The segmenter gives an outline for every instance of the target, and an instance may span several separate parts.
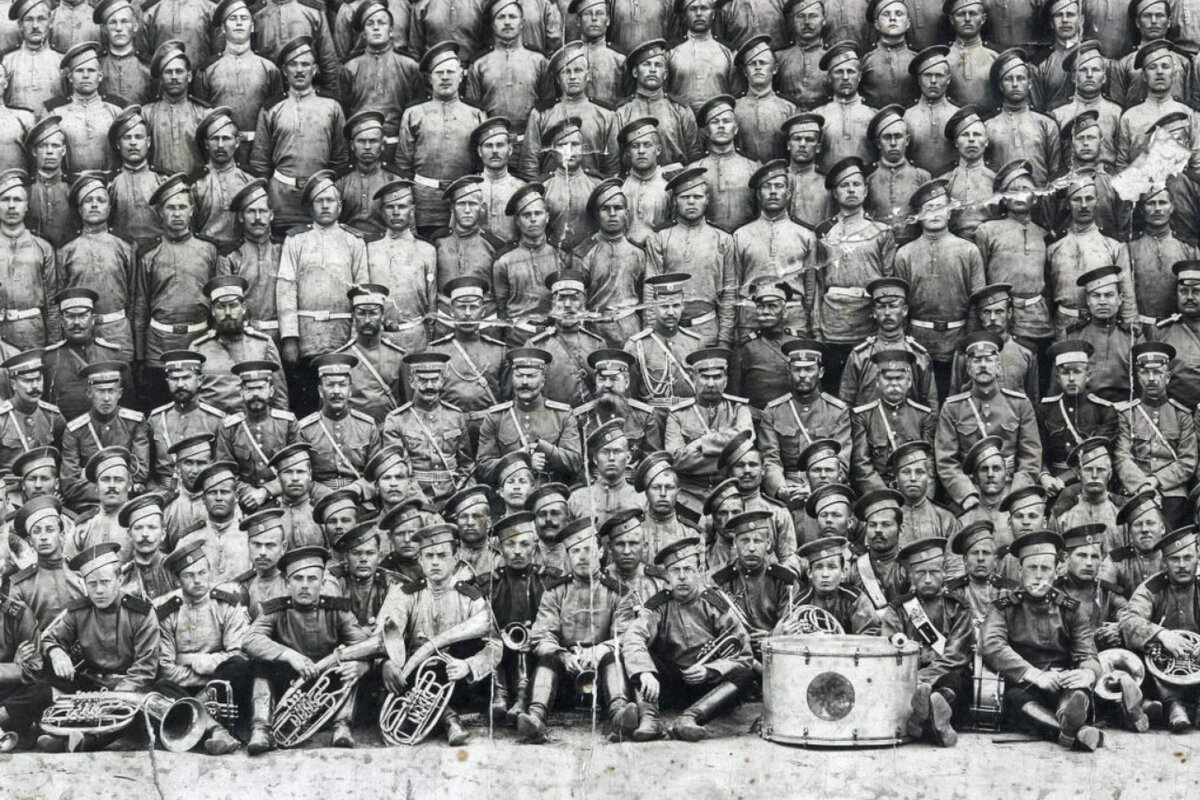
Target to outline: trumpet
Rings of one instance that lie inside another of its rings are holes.
[[[574,684],[576,692],[581,695],[592,696],[595,694],[595,690],[596,670],[594,666],[590,669],[582,669],[575,675]],[[577,644],[571,647],[572,654],[577,658],[581,657],[585,649],[582,644]]]
[[[228,728],[232,728],[238,717],[238,709],[234,697],[232,685],[229,681],[217,679],[208,682],[205,687],[205,698],[202,704],[209,716],[214,720]]]
[[[158,721],[158,738],[166,750],[173,752],[186,752],[198,744],[203,737],[211,721],[203,704],[194,698],[188,697],[173,701],[160,693],[100,691],[96,692],[81,692],[59,697],[43,714],[40,724],[45,733],[66,737],[73,742],[84,735],[118,734],[129,726],[140,711]]]
[[[698,658],[693,666],[707,666],[711,661],[730,658],[738,654],[741,649],[741,643],[735,632],[727,631],[706,644],[702,647]]]

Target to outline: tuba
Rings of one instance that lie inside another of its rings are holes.
[[[391,692],[386,697],[381,709],[379,720],[382,737],[388,745],[416,745],[423,741],[431,732],[450,702],[455,684],[445,675],[446,660],[440,656],[434,655],[423,661],[417,669],[413,687],[401,697]]]
[[[131,725],[138,712],[143,712],[158,722],[157,735],[164,748],[172,752],[186,752],[198,744],[208,728],[210,720],[204,705],[194,698],[187,697],[174,701],[157,692],[140,693],[130,692],[100,691],[63,695],[44,711],[40,724],[45,733],[66,737],[73,742],[84,735],[99,735],[118,734]]]
[[[799,624],[802,634],[845,634],[844,629],[840,622],[830,612],[817,606],[808,604],[790,606],[780,623],[795,622]]]
[[[1200,685],[1200,634],[1186,630],[1174,631],[1187,641],[1192,647],[1191,653],[1183,656],[1173,656],[1157,642],[1152,642],[1145,647],[1145,657],[1147,669],[1156,678],[1166,684],[1179,687],[1191,687]]]
[[[272,733],[277,744],[284,748],[298,745],[312,736],[337,713],[348,700],[357,681],[357,676],[349,680],[344,679],[340,665],[333,665],[311,678],[294,681],[277,704],[272,719]]]

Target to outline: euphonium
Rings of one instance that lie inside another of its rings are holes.
[[[1146,668],[1158,679],[1168,685],[1186,687],[1200,685],[1200,634],[1185,630],[1174,631],[1192,646],[1192,652],[1183,656],[1173,656],[1156,641],[1147,645],[1145,651]]]
[[[379,723],[383,740],[390,745],[417,745],[428,736],[449,704],[455,682],[448,679],[445,672],[446,660],[440,656],[434,655],[422,662],[418,668],[412,688],[402,696],[390,692],[385,699],[380,714]]]
[[[337,713],[349,698],[358,678],[357,672],[347,681],[341,673],[341,665],[333,665],[312,678],[294,681],[277,704],[272,719],[272,733],[278,746],[286,748],[302,743],[314,734]]]
[[[87,734],[98,735],[119,733],[131,724],[139,711],[144,711],[158,722],[158,738],[166,749],[173,752],[185,752],[199,743],[208,727],[209,717],[203,705],[196,699],[187,697],[174,701],[157,692],[146,693],[102,691],[98,692],[83,692],[59,697],[42,715],[41,728],[48,734],[71,737]]]

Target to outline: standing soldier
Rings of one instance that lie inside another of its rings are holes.
[[[482,205],[484,179],[479,176],[467,175],[452,182],[441,195],[450,205],[450,218],[448,227],[437,229],[431,234],[436,254],[436,284],[443,287],[449,282],[464,277],[483,280],[490,288],[493,272],[493,265],[497,255],[505,250],[509,243],[487,229]],[[393,206],[408,204],[410,220],[415,196],[411,194],[407,197],[396,196],[388,200]],[[387,217],[399,224],[403,209],[395,206]],[[519,187],[509,198],[502,210],[505,217],[514,197],[520,192]],[[449,299],[443,296],[439,298],[439,307],[445,312]],[[485,315],[494,315],[494,307],[490,303],[485,309]]]
[[[522,180],[510,173],[510,161],[515,162],[516,146],[510,131],[510,123],[506,118],[494,117],[480,124],[472,133],[472,147],[483,167],[480,186],[483,195],[482,199],[484,227],[496,237],[506,243],[516,239],[516,228],[512,220],[505,212],[508,201],[523,184]]]
[[[914,401],[911,396],[916,355],[906,350],[878,350],[870,357],[878,372],[879,398],[869,403],[855,407],[851,416],[852,459],[851,474],[855,486],[860,494],[892,486],[896,477],[892,466],[892,455],[905,443],[915,440],[933,444],[937,418],[930,407]]]
[[[0,466],[11,467],[17,458],[36,449],[50,446],[59,447],[65,427],[65,421],[58,407],[41,399],[44,393],[43,362],[44,350],[36,349],[11,356],[0,365],[7,373],[13,389],[13,399],[0,402]]]
[[[958,110],[946,124],[944,135],[952,143],[959,157],[957,165],[946,174],[947,189],[956,209],[951,216],[951,232],[970,240],[979,225],[993,216],[988,202],[992,195],[996,175],[988,167],[985,158],[989,145],[989,132],[978,108],[969,104]]]
[[[649,310],[650,326],[628,339],[624,349],[636,359],[634,396],[658,409],[669,409],[685,398],[695,395],[695,385],[684,363],[688,355],[706,345],[701,337],[689,328],[679,327],[684,306],[684,287],[691,279],[686,273],[664,273],[647,278],[644,284]],[[671,241],[665,235],[659,242]]]
[[[1091,111],[1095,111],[1100,129],[1099,160],[1109,170],[1115,165],[1115,139],[1122,108],[1102,93],[1108,77],[1109,63],[1102,52],[1100,42],[1090,39],[1072,47],[1062,62],[1063,69],[1070,77],[1069,86],[1073,87],[1074,94],[1064,103],[1055,107],[1049,104],[1043,105],[1043,110],[1051,113],[1061,130],[1067,122]]]
[[[826,10],[824,0],[786,0],[783,13],[788,20],[793,43],[790,47],[782,48],[782,42],[775,43],[777,50],[779,85],[782,94],[803,109],[810,110],[831,100],[832,92],[828,75],[819,68],[819,63],[825,53],[824,37],[826,25]]]
[[[282,448],[275,453],[268,465],[274,474],[278,476],[280,491],[277,499],[284,514],[285,541],[288,549],[304,546],[324,545],[326,538],[322,529],[313,519],[311,446],[298,442]],[[370,475],[370,461],[365,472]]]
[[[381,431],[382,446],[399,446],[405,454],[412,470],[412,476],[433,503],[440,504],[469,479],[474,467],[474,449],[466,417],[461,409],[445,400],[446,369],[452,358],[444,353],[427,352],[407,355],[403,360],[412,390],[412,400],[389,413],[382,422]]]
[[[413,184],[406,180],[391,180],[374,193],[374,198],[380,205],[386,230],[381,238],[373,238],[367,245],[367,270],[372,282],[386,287],[387,302],[383,305],[383,327],[390,335],[382,338],[410,352],[423,351],[429,342],[427,332],[433,329],[432,319],[436,312],[437,272],[437,257],[434,245],[415,236],[412,225]]]
[[[472,62],[485,50],[484,0],[452,0],[440,3],[418,0],[412,6],[408,47],[415,54],[424,54],[423,61],[429,58],[429,53],[444,43],[454,43],[464,64]]]
[[[349,165],[349,156],[343,133],[345,121],[341,107],[335,99],[322,96],[312,89],[317,70],[313,40],[305,35],[289,41],[278,53],[277,61],[287,80],[287,93],[267,102],[259,113],[249,161],[249,171],[267,180],[271,207],[277,216],[276,225],[281,228],[308,220],[310,211],[304,191],[316,172],[326,169],[340,171]],[[263,10],[280,9],[289,4],[299,7],[299,0],[287,0],[286,4],[273,4]]]
[[[1193,262],[1200,258],[1200,249],[1175,233],[1180,228],[1172,222],[1175,206],[1167,184],[1154,184],[1142,195],[1137,208],[1146,227],[1141,234],[1131,238],[1128,245],[1140,321],[1148,328],[1170,317],[1177,309],[1178,284],[1173,274],[1174,266],[1180,262]]]
[[[686,28],[684,39],[667,52],[667,93],[694,112],[708,99],[716,95],[727,95],[742,90],[741,74],[737,71],[733,52],[713,36],[712,27],[716,17],[716,3],[712,0],[682,0],[676,3],[676,12]]]
[[[348,118],[343,129],[343,136],[349,144],[352,166],[339,172],[337,176],[337,185],[343,199],[343,207],[340,217],[343,223],[368,235],[377,235],[384,227],[381,208],[374,197],[379,189],[396,177],[396,173],[384,162],[385,142],[383,113],[377,110],[365,109]]]
[[[1054,383],[1058,388],[1057,392],[1041,399],[1039,419],[1045,456],[1040,482],[1048,491],[1058,493],[1070,474],[1067,455],[1086,439],[1099,436],[1115,443],[1118,425],[1116,410],[1111,402],[1089,391],[1090,361],[1095,351],[1091,344],[1079,339],[1058,341],[1046,351],[1054,366]]]
[[[849,41],[839,41],[821,57],[819,68],[828,73],[833,94],[830,101],[812,110],[824,119],[821,153],[818,162],[818,168],[827,171],[836,163],[849,156],[856,156],[866,162],[871,161],[873,156],[866,131],[877,110],[866,104],[859,93],[862,72],[858,46]]]
[[[947,96],[951,82],[950,49],[944,45],[933,45],[922,50],[909,65],[909,71],[917,80],[921,97],[903,113],[913,137],[911,156],[914,164],[935,176],[942,175],[954,166],[956,154],[952,145],[944,136],[945,126],[959,108]]]
[[[381,335],[385,308],[392,302],[386,286],[365,283],[352,288],[347,292],[352,308],[355,337],[334,352],[351,354],[358,360],[352,375],[353,392],[351,396],[351,405],[379,422],[389,413],[397,407],[404,392],[401,361],[406,353],[405,349]]]
[[[198,352],[182,350],[165,352],[162,359],[168,392],[173,402],[151,410],[148,422],[152,470],[150,476],[151,485],[155,490],[174,491],[177,478],[172,461],[168,454],[174,443],[180,439],[201,434],[215,436],[225,415],[222,410],[198,399],[205,357]]]
[[[30,129],[24,140],[25,149],[29,154],[34,173],[29,188],[28,208],[24,222],[33,234],[44,239],[56,250],[77,234],[79,227],[78,217],[68,203],[70,182],[65,177],[66,163],[68,154],[66,135],[60,125],[61,118],[55,114],[44,117]]]
[[[367,462],[380,447],[380,436],[377,423],[371,416],[351,407],[349,400],[352,393],[352,374],[358,359],[344,352],[318,355],[312,361],[312,368],[317,377],[320,402],[318,410],[299,421],[299,440],[312,445],[313,479],[328,490],[338,489],[352,484],[367,491],[363,471]],[[326,491],[316,488],[318,499]]]
[[[1177,84],[1186,73],[1186,60],[1181,57],[1172,43],[1164,39],[1157,39],[1141,46],[1133,55],[1133,68],[1141,71],[1145,81],[1146,97],[1139,102],[1127,104],[1118,124],[1116,136],[1116,167],[1119,171],[1130,165],[1145,149],[1155,122],[1170,113],[1181,112],[1190,120],[1193,114],[1188,106],[1173,97]],[[1151,0],[1155,5],[1162,4],[1162,0]]]
[[[156,0],[143,6],[137,41],[139,50],[149,57],[168,41],[175,39],[198,64],[207,59],[213,48],[215,7],[211,4],[198,7],[184,0]]]
[[[54,250],[48,242],[30,231],[25,224],[30,195],[27,175],[23,169],[11,169],[0,172],[0,230],[9,242],[8,250],[0,260],[5,287],[5,305],[0,332],[0,339],[19,350],[26,350],[45,346],[57,336],[60,324],[58,310],[53,302],[58,292],[58,277],[54,262]]]
[[[233,210],[231,200],[253,179],[234,162],[241,137],[229,107],[217,107],[202,118],[197,126],[195,134],[199,154],[205,161],[201,174],[194,177],[193,192],[195,196],[196,212],[194,223],[197,232],[212,241],[224,256],[242,243],[237,228],[237,212]]]
[[[742,335],[735,355],[733,384],[737,391],[744,395],[755,409],[764,409],[769,402],[790,389],[788,373],[781,369],[789,362],[783,351],[784,346],[802,334],[784,325],[788,301],[793,297],[789,284],[773,276],[759,276],[749,287],[750,298],[755,310],[754,330]]]
[[[990,161],[997,169],[1016,159],[1026,159],[1035,185],[1042,186],[1059,172],[1059,127],[1052,118],[1031,109],[1031,78],[1032,68],[1024,50],[1013,48],[1002,52],[992,64],[989,74],[994,88],[1004,101],[999,113],[985,122],[990,144]]]
[[[585,91],[588,98],[608,108],[614,108],[620,101],[625,93],[629,78],[625,66],[626,60],[623,50],[615,48],[609,44],[609,31],[610,15],[607,0],[571,0],[567,10],[574,18],[568,17],[564,48],[570,47],[576,39],[584,46],[587,62],[585,80]],[[551,72],[555,72],[552,62]]]
[[[872,119],[867,130],[868,139],[873,143],[879,155],[875,167],[866,178],[866,213],[868,217],[891,228],[899,244],[905,244],[917,235],[917,228],[908,221],[907,203],[913,192],[931,179],[930,172],[910,162],[908,154],[914,139],[903,108],[897,105],[883,107]],[[904,7],[902,3],[892,3],[890,7],[900,9]]]
[[[69,196],[70,203],[84,223],[81,233],[57,251],[57,267],[65,288],[85,287],[97,293],[95,314],[99,334],[118,344],[120,357],[131,360],[133,356],[132,320],[134,316],[134,295],[136,262],[134,245],[111,232],[109,225],[112,209],[112,200],[103,173],[84,173],[72,184]]]
[[[866,288],[871,297],[876,332],[851,351],[844,369],[838,396],[852,406],[865,404],[879,397],[878,369],[872,357],[881,350],[904,350],[913,354],[911,398],[931,407],[937,404],[937,390],[934,382],[929,352],[912,337],[906,335],[909,284],[903,278],[891,277],[877,279],[868,284]]]
[[[587,401],[592,393],[592,377],[588,367],[588,359],[591,353],[604,347],[605,343],[602,338],[583,327],[584,301],[588,288],[583,274],[572,270],[563,270],[548,277],[546,283],[551,292],[550,327],[529,339],[529,346],[544,349],[551,357],[547,365],[545,394],[548,398],[570,406],[576,406]]]
[[[1035,355],[1012,335],[1010,321],[1015,307],[1012,284],[998,283],[985,286],[971,295],[971,302],[981,330],[989,331],[999,336],[1002,342],[997,380],[1001,386],[1033,397],[1037,396],[1040,384],[1037,361]],[[960,351],[954,357],[951,376],[951,388],[956,389],[966,386],[965,359]]]
[[[98,504],[86,508],[76,519],[76,528],[73,541],[68,541],[67,552],[76,554],[101,543],[114,542],[120,546],[119,556],[123,565],[133,560],[133,537],[119,522],[119,510],[130,497],[132,465],[129,452],[125,447],[104,447],[89,458],[83,471],[92,497]]]
[[[1122,283],[1121,268],[1109,265],[1089,270],[1078,277],[1076,283],[1084,291],[1084,302],[1080,320],[1068,326],[1066,335],[1086,341],[1093,346],[1095,360],[1089,376],[1089,385],[1101,396],[1111,400],[1128,399],[1131,395],[1130,349],[1140,336],[1116,321],[1122,305]]]
[[[568,507],[573,517],[587,517],[595,525],[603,525],[622,510],[640,507],[644,499],[628,481],[631,451],[622,420],[612,419],[588,431],[585,443],[585,457],[589,462],[591,473],[591,483],[574,489],[568,501]]]
[[[101,57],[101,80],[113,97],[121,98],[125,104],[142,104],[150,99],[151,80],[148,67],[139,54],[135,41],[135,36],[138,30],[140,13],[129,0],[108,0],[97,3],[93,10],[93,22],[100,26],[105,47]]]
[[[585,308],[599,311],[602,317],[593,323],[594,328],[611,347],[621,347],[641,328],[639,310],[643,283],[648,271],[647,254],[643,245],[633,242],[629,237],[630,218],[627,199],[619,179],[605,180],[592,191],[587,204],[588,215],[596,224],[598,231],[576,247],[572,254],[575,268],[582,272],[587,286]]]
[[[568,255],[548,241],[547,230],[549,215],[543,186],[528,183],[512,196],[505,211],[515,218],[520,238],[495,261],[492,270],[493,284],[498,318],[509,325],[506,340],[510,346],[522,345],[544,320],[544,315],[549,311],[550,297],[546,279],[567,266]]]
[[[488,117],[501,117],[512,120],[526,120],[536,104],[550,102],[552,91],[547,58],[524,42],[522,36],[525,14],[521,0],[489,0],[484,14],[491,28],[492,50],[474,59],[467,71],[465,97],[467,101],[483,110]]]
[[[3,121],[0,125],[0,169],[23,168],[27,165],[27,154],[23,148],[22,143],[25,136],[35,123],[35,116],[31,110],[9,107],[6,103],[8,76],[3,66],[0,66],[0,108],[3,112]],[[6,18],[0,15],[0,21]]]
[[[53,9],[49,0],[15,0],[8,9],[8,18],[17,22],[20,33],[20,45],[4,54],[0,62],[7,77],[5,103],[8,107],[39,111],[48,103],[63,96],[63,84],[60,66],[62,55],[49,44],[53,19]]]
[[[887,464],[888,473],[893,476],[894,484],[904,497],[903,514],[899,539],[903,545],[924,538],[935,537],[945,540],[953,539],[962,526],[951,511],[929,499],[935,484],[934,471],[934,450],[931,443],[917,439],[899,445],[890,455]]]
[[[694,114],[690,108],[670,98],[666,93],[665,85],[668,75],[666,42],[659,38],[644,41],[628,53],[626,65],[636,84],[636,93],[616,110],[614,129],[623,129],[633,121],[649,118],[656,120],[661,147],[659,164],[686,164],[699,158],[702,153]]]
[[[961,106],[974,105],[986,110],[995,109],[999,103],[989,80],[991,66],[998,54],[983,44],[981,32],[988,18],[988,10],[983,0],[947,0],[943,4],[944,13],[948,16],[955,36],[948,50],[947,62],[950,67],[949,98]]]
[[[332,95],[336,94],[339,64],[330,29],[330,18],[324,5],[310,0],[285,0],[272,4],[257,6],[253,9],[253,29],[257,38],[256,51],[265,58],[275,60],[286,72],[290,61],[298,56],[288,52],[299,39],[305,39],[312,58],[311,66],[316,70],[316,76],[322,89]],[[310,170],[299,174],[308,176]]]
[[[112,155],[103,136],[122,109],[99,91],[102,85],[107,88],[101,75],[100,44],[90,40],[74,46],[63,57],[61,65],[70,89],[68,99],[52,101],[45,109],[59,117],[62,131],[65,135],[69,156],[70,170],[75,173],[91,170],[108,170],[112,168]]]
[[[147,123],[153,142],[152,167],[166,174],[181,173],[188,176],[196,172],[204,162],[197,141],[197,126],[208,112],[207,107],[188,95],[193,76],[192,61],[181,41],[171,40],[162,43],[155,52],[150,65],[152,78],[160,88],[158,98],[143,107],[142,114]]]
[[[548,235],[555,246],[568,251],[595,231],[594,221],[586,214],[587,200],[600,182],[600,178],[583,168],[584,143],[580,118],[566,118],[555,124],[543,134],[543,145],[556,154],[556,163],[545,179],[545,195],[549,213]],[[654,158],[643,156],[643,164],[653,164]]]
[[[790,195],[789,210],[792,217],[806,227],[814,229],[833,214],[833,201],[824,185],[824,175],[817,170],[816,163],[822,148],[824,117],[810,113],[802,113],[791,117],[783,123],[782,129],[786,137],[787,159],[787,173]]]
[[[216,438],[216,459],[237,463],[239,504],[249,511],[256,511],[281,492],[277,475],[269,463],[281,449],[295,443],[298,437],[298,423],[292,411],[270,407],[274,377],[280,368],[274,361],[240,361],[232,367],[233,374],[239,379],[242,410],[230,413],[222,419]]]
[[[81,378],[79,370],[91,363],[121,358],[120,348],[95,334],[96,318],[94,306],[98,298],[95,292],[88,288],[79,287],[62,290],[55,299],[63,324],[64,339],[46,348],[43,356],[45,395],[48,400],[60,408],[65,419],[70,420],[87,411],[89,404],[87,396],[87,381]]]
[[[622,420],[624,434],[630,449],[630,467],[635,469],[645,454],[662,449],[662,433],[656,408],[630,396],[631,372],[636,364],[636,356],[622,350],[600,349],[588,355],[588,365],[593,371],[595,383],[595,399],[576,407],[572,415],[578,419],[582,435],[588,435],[602,424],[615,419]]]
[[[108,132],[109,142],[121,161],[120,167],[108,184],[112,203],[112,228],[114,233],[133,243],[140,249],[147,249],[154,246],[164,230],[163,225],[150,203],[150,199],[165,177],[150,167],[149,159],[152,142],[148,125],[142,115],[142,106],[134,105],[126,108],[114,121]]]
[[[918,54],[905,42],[910,30],[910,17],[907,5],[899,0],[878,0],[867,4],[867,18],[879,36],[878,45],[864,53],[862,61],[862,94],[867,105],[879,108],[893,104],[908,108],[918,97],[917,82],[909,67]]]
[[[776,93],[773,84],[778,68],[776,57],[771,48],[771,37],[765,33],[731,41],[743,41],[736,54],[735,63],[741,71],[748,91],[736,101],[735,111],[738,127],[736,138],[739,148],[749,159],[762,163],[783,156],[786,151],[784,122],[798,112],[795,104]]]
[[[643,243],[650,233],[668,220],[668,198],[665,173],[660,159],[664,144],[660,121],[647,117],[633,120],[619,129],[618,138],[623,160],[630,167],[622,186],[629,200],[631,237],[635,242]]]
[[[1172,270],[1175,276],[1177,313],[1159,322],[1149,336],[1155,341],[1171,345],[1175,348],[1176,356],[1171,363],[1172,397],[1187,406],[1194,407],[1200,400],[1200,344],[1197,340],[1197,331],[1200,327],[1200,261],[1190,260],[1174,263]]]
[[[402,113],[419,95],[421,83],[420,69],[417,62],[392,44],[394,23],[392,10],[381,0],[364,0],[353,13],[353,28],[363,40],[364,50],[352,58],[345,52],[339,75],[339,93],[347,119],[366,109],[381,115],[384,159],[390,163],[395,149]]]
[[[753,219],[753,193],[749,187],[748,180],[762,165],[740,153],[734,143],[743,122],[736,114],[736,101],[730,95],[719,95],[706,101],[697,112],[697,121],[706,146],[706,155],[696,163],[696,168],[704,171],[714,191],[708,201],[707,215],[712,223],[724,231],[732,231]],[[772,125],[773,134],[780,129]]]
[[[250,181],[228,199],[229,210],[234,215],[234,232],[235,238],[234,249],[225,248],[223,262],[218,271],[223,274],[230,273],[245,282],[244,312],[252,327],[277,339],[279,327],[275,290],[282,249],[282,242],[271,235],[274,216],[270,204],[266,181],[259,178]]]
[[[420,64],[421,71],[430,81],[432,97],[429,101],[409,106],[402,115],[395,164],[397,171],[415,183],[415,222],[419,233],[427,233],[448,223],[448,201],[442,196],[450,183],[472,171],[473,152],[470,147],[470,133],[487,118],[480,109],[461,100],[458,94],[464,73],[460,56],[461,43],[470,46],[463,38],[450,41],[442,41],[425,51]],[[425,17],[426,9],[414,16],[414,30],[420,27],[419,21]],[[465,53],[462,58],[470,59],[474,53]]]

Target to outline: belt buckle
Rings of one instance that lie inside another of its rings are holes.
[[[305,312],[313,321],[326,322],[330,320],[330,312],[326,309],[314,311]]]
[[[950,329],[949,327],[949,323],[945,321],[933,321],[933,330],[939,332],[946,332]]]
[[[174,324],[170,325],[172,334],[186,334],[190,332],[190,325],[186,324]]]

